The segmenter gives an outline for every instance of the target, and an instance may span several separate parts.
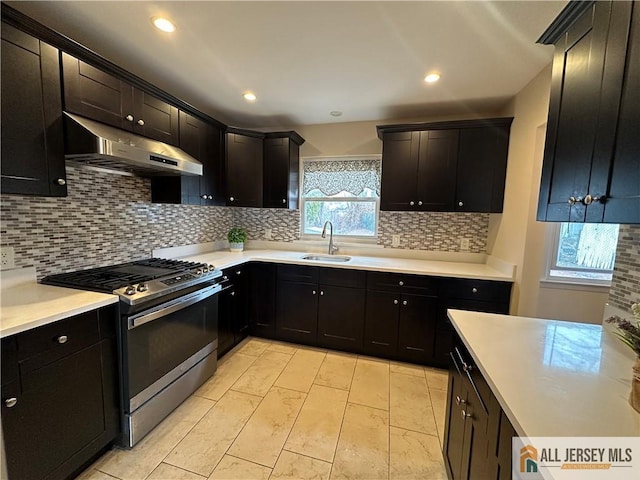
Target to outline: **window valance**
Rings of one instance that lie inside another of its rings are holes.
[[[307,196],[311,191],[318,190],[325,196],[332,196],[345,191],[357,197],[367,188],[380,195],[381,171],[381,162],[378,158],[370,160],[304,160],[303,165],[303,195]]]

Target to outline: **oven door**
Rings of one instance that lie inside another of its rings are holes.
[[[221,290],[221,286],[208,284],[203,288],[131,316],[125,317],[126,323],[123,346],[123,361],[125,409],[127,413],[133,412],[177,379],[204,358],[213,353],[215,358],[217,352],[218,304],[217,293]]]

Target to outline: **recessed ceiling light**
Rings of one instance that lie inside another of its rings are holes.
[[[427,83],[433,83],[437,82],[440,78],[440,74],[436,73],[432,73],[425,76],[424,81]]]
[[[176,28],[174,24],[169,20],[165,18],[161,17],[154,17],[151,19],[154,26],[160,30],[169,33],[173,32]]]
[[[243,95],[244,99],[250,102],[252,102],[256,100],[257,99],[256,95],[252,92],[245,92]]]
[[[331,116],[338,117],[342,115],[344,113],[340,111],[331,111],[330,114]]]

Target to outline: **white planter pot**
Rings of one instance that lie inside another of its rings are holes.
[[[242,252],[244,248],[244,243],[231,243],[230,241],[230,251],[235,252]]]

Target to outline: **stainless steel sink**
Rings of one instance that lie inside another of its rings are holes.
[[[350,256],[341,255],[315,254],[307,254],[302,257],[302,259],[307,260],[323,262],[339,262],[337,263],[347,262],[351,260]]]

